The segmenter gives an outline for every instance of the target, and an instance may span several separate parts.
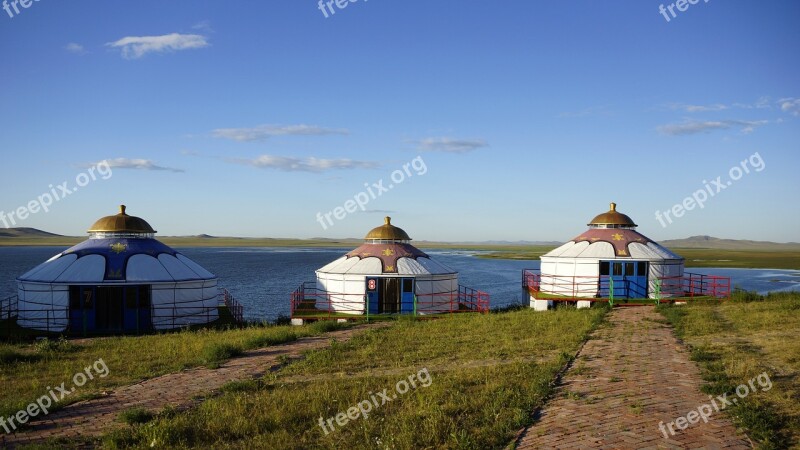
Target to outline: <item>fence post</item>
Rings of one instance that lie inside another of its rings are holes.
[[[614,281],[613,277],[609,277],[609,303],[613,308],[614,304]]]
[[[655,282],[655,290],[654,294],[656,303],[656,305],[660,305],[661,293],[661,279],[657,278]]]

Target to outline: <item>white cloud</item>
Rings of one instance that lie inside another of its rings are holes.
[[[743,133],[751,133],[758,127],[769,123],[765,120],[755,121],[729,120],[724,120],[720,121],[689,121],[679,124],[670,124],[659,126],[658,129],[661,133],[672,136],[689,135],[734,128],[740,128]]]
[[[210,25],[210,21],[208,20],[204,20],[192,25],[192,29],[203,31],[202,32],[210,33],[214,32]]]
[[[760,97],[755,103],[738,103],[726,104],[718,103],[706,105],[687,104],[679,103],[672,103],[667,105],[668,108],[674,110],[681,110],[690,113],[715,112],[733,109],[766,109],[770,108],[770,102],[768,97]]]
[[[778,101],[778,102],[782,111],[789,113],[795,116],[800,116],[800,98],[785,98]]]
[[[202,35],[173,33],[168,35],[154,36],[125,37],[114,42],[107,43],[106,45],[115,48],[120,48],[124,58],[129,59],[136,59],[141,57],[148,53],[155,52],[167,52],[191,49],[196,49],[205,47],[209,45],[206,38]]]
[[[82,54],[87,53],[82,45],[77,43],[72,42],[67,44],[64,48],[69,52],[77,54]]]
[[[332,135],[336,134],[343,135],[349,134],[349,131],[345,129],[335,129],[299,124],[301,125],[262,125],[250,128],[223,128],[212,130],[213,137],[228,139],[241,142],[247,142],[262,141],[274,136],[299,135],[311,136]]]
[[[155,164],[152,160],[142,159],[118,158],[113,159],[108,159],[104,161],[112,168],[141,170],[158,171],[168,171],[176,173],[186,172],[181,169],[159,166]],[[94,163],[88,166],[93,166],[100,163]]]
[[[418,150],[422,151],[456,153],[466,153],[481,148],[488,147],[488,143],[482,139],[459,139],[443,137],[432,137],[423,139],[416,141]]]
[[[698,112],[719,111],[725,110],[729,108],[729,106],[723,104],[703,105],[694,105],[678,104],[674,104],[670,106],[673,109],[678,109],[683,110],[687,112],[694,113]]]
[[[378,163],[370,161],[362,161],[347,159],[320,159],[313,157],[301,158],[267,155],[262,155],[253,159],[245,159],[239,158],[233,159],[229,159],[230,162],[266,169],[273,169],[291,172],[309,172],[318,173],[330,170],[357,169],[361,168],[366,169],[370,169],[379,167]]]

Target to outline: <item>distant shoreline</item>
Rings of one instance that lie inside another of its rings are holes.
[[[710,267],[721,268],[785,269],[800,270],[800,252],[795,244],[785,244],[784,249],[776,244],[767,249],[752,248],[728,249],[671,247],[669,249],[686,258],[686,268]],[[232,238],[162,237],[160,241],[173,247],[185,247],[208,248],[218,247],[289,248],[331,248],[352,249],[364,241],[355,239],[333,240],[307,239]],[[414,244],[423,249],[442,249],[476,251],[486,252],[475,257],[491,259],[534,260],[556,247],[551,245],[512,245],[464,244],[429,242],[420,241]],[[67,248],[86,240],[80,237],[62,237],[0,237],[0,247],[51,246]]]

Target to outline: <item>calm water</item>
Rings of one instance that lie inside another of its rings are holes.
[[[245,307],[245,313],[248,318],[273,320],[282,315],[289,316],[289,294],[303,282],[314,280],[314,271],[344,254],[347,250],[310,248],[306,249],[252,248],[180,248],[181,252],[217,275],[220,279],[220,285],[227,288]],[[458,271],[460,284],[488,292],[491,296],[491,304],[494,308],[521,303],[520,274],[522,269],[539,267],[539,261],[497,260],[474,258],[475,252],[430,250],[427,254]],[[688,269],[693,272],[731,277],[734,286],[763,293],[789,290],[800,291],[800,271],[752,269],[704,269]],[[0,247],[0,298],[5,298],[16,293],[15,278],[64,249],[60,247]]]

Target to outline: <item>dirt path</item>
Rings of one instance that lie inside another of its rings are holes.
[[[190,407],[198,397],[210,394],[231,381],[252,379],[263,375],[270,370],[280,366],[279,357],[299,358],[304,351],[326,348],[332,338],[344,343],[358,333],[367,329],[388,326],[388,323],[377,323],[331,332],[318,336],[301,338],[293,342],[250,351],[239,357],[230,360],[217,369],[199,367],[150,379],[137,384],[117,388],[104,397],[75,403],[29,423],[30,427],[23,432],[0,436],[0,447],[13,448],[18,445],[39,442],[52,438],[74,438],[99,436],[124,425],[118,420],[119,414],[132,408],[143,408],[156,414],[168,406],[178,408]]]
[[[599,329],[580,351],[577,359],[564,376],[554,395],[538,415],[536,422],[522,433],[518,441],[517,449],[617,449],[621,448],[650,449],[704,448],[711,449],[752,449],[748,439],[735,429],[722,412],[713,411],[705,422],[701,419],[681,430],[673,423],[674,436],[669,429],[670,423],[712,401],[700,389],[702,382],[698,368],[690,361],[688,352],[677,340],[669,326],[657,322],[663,318],[651,307],[616,308],[609,316],[610,325]],[[664,431],[659,427],[662,421]]]

